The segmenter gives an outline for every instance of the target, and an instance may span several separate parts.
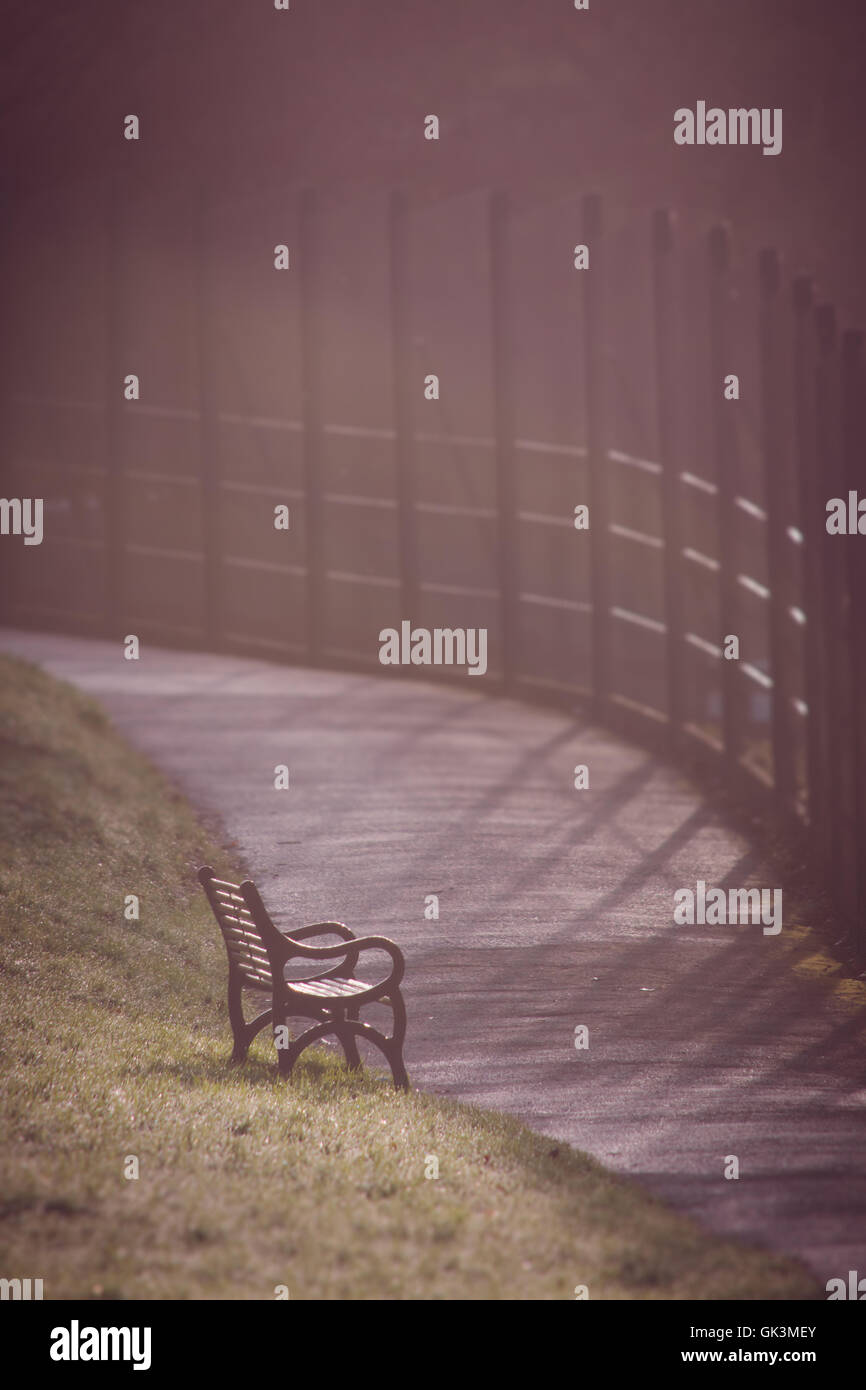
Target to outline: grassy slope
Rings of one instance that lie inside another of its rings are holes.
[[[230,1067],[224,953],[193,870],[206,859],[224,873],[233,867],[179,795],[113,732],[96,704],[24,663],[0,657],[0,934],[2,938],[3,1096],[0,1123],[0,1276],[43,1278],[48,1298],[273,1298],[276,1285],[287,1285],[292,1298],[440,1297],[572,1298],[579,1283],[595,1298],[820,1298],[812,1279],[797,1264],[713,1238],[581,1154],[534,1134],[506,1117],[419,1094],[397,1095],[381,1075],[350,1076],[334,1055],[309,1053],[290,1086],[277,1080],[268,1035],[259,1038],[245,1068]],[[129,892],[141,897],[141,922],[125,923],[122,903]],[[440,1178],[424,1179],[426,1157],[438,1156]],[[140,1160],[138,1180],[123,1177],[128,1154]]]

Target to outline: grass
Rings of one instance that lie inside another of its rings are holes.
[[[244,1068],[230,1066],[223,948],[193,872],[204,861],[226,874],[238,869],[174,789],[116,734],[94,702],[25,663],[0,656],[0,924],[5,1042],[0,1127],[0,1276],[44,1279],[46,1298],[272,1299],[283,1285],[291,1298],[405,1298],[572,1299],[581,1284],[593,1299],[818,1298],[822,1293],[800,1264],[712,1236],[579,1152],[531,1132],[509,1117],[418,1093],[396,1094],[383,1073],[350,1074],[332,1053],[308,1051],[289,1085],[277,1079],[268,1035],[259,1038]],[[140,897],[140,921],[123,919],[127,894]],[[424,1178],[429,1156],[438,1159],[439,1178]]]

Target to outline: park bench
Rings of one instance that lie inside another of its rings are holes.
[[[345,925],[335,922],[316,923],[283,933],[272,921],[253,881],[236,884],[218,879],[210,867],[201,868],[198,876],[222,932],[229,960],[228,1005],[234,1040],[232,1061],[243,1062],[254,1037],[270,1023],[274,1030],[280,1073],[289,1076],[299,1055],[308,1045],[330,1034],[339,1040],[350,1068],[360,1067],[357,1038],[367,1038],[381,1050],[388,1061],[396,1088],[409,1087],[402,1055],[407,1013],[399,986],[405,969],[403,954],[393,942],[381,936],[358,937]],[[375,949],[391,956],[391,972],[376,984],[353,977],[361,954]],[[377,1001],[389,1006],[394,1018],[390,1039],[359,1017],[361,1008]],[[287,978],[286,965],[295,959],[336,964],[322,973],[300,979]],[[243,1006],[243,989],[270,995],[270,1007],[247,1022]],[[303,1017],[315,1020],[314,1025],[289,1042],[288,1018]],[[311,938],[329,935],[341,937],[337,944],[313,946],[305,943]]]

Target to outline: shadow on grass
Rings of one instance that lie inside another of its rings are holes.
[[[343,1091],[347,1097],[361,1093],[369,1095],[379,1094],[383,1088],[393,1091],[390,1074],[384,1069],[375,1069],[364,1066],[351,1072],[342,1058],[323,1049],[309,1049],[296,1063],[291,1077],[281,1077],[275,1062],[251,1056],[244,1063],[237,1063],[226,1057],[196,1055],[173,1061],[157,1059],[126,1067],[123,1073],[128,1078],[166,1077],[178,1081],[186,1088],[192,1090],[203,1084],[245,1086],[275,1090],[308,1085],[327,1085],[330,1100],[335,1090]]]

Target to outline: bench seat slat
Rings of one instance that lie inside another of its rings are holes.
[[[369,984],[355,979],[334,979],[317,981],[291,980],[286,981],[289,988],[300,993],[324,998],[333,997],[346,997],[361,993],[373,987]]]

